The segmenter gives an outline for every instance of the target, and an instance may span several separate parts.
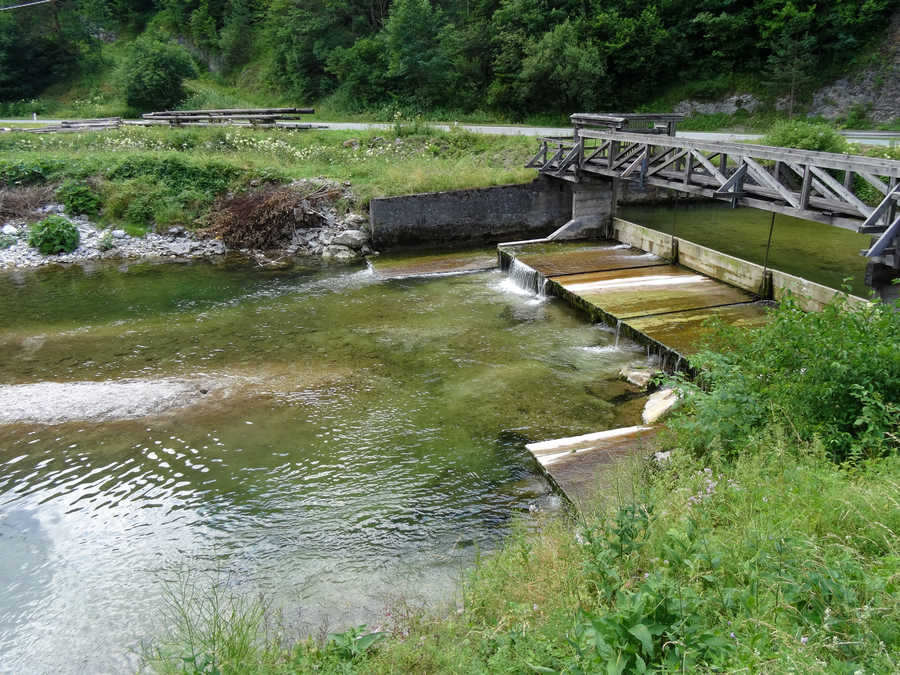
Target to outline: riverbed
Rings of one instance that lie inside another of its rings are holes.
[[[216,262],[109,264],[17,270],[0,274],[0,366],[3,386],[50,386],[73,402],[67,415],[0,424],[0,672],[104,672],[128,670],[138,665],[140,646],[164,631],[165,593],[182,579],[224,583],[231,594],[268,598],[293,636],[368,624],[374,628],[401,601],[435,607],[456,601],[460,582],[477,557],[495,548],[513,525],[561,507],[524,448],[524,442],[600,430],[634,422],[617,375],[622,366],[647,363],[645,350],[584,319],[561,302],[521,292],[497,270],[454,275],[382,277],[376,266],[329,267],[311,260],[278,270],[224,259]],[[184,384],[186,394],[160,407],[128,406],[134,414],[98,413],[78,398],[104,384],[147,389],[174,382]]]

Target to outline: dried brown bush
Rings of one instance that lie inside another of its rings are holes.
[[[34,216],[38,209],[54,201],[54,187],[46,185],[37,186],[20,186],[0,188],[0,219],[11,219],[15,218],[28,219]]]
[[[228,247],[264,250],[276,248],[289,243],[296,229],[324,226],[326,220],[323,210],[329,202],[341,196],[341,191],[337,188],[327,186],[304,191],[296,188],[270,188],[223,197],[216,201],[206,219],[208,226],[199,232],[207,236],[221,238]]]

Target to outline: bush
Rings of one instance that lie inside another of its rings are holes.
[[[79,233],[74,224],[60,216],[50,216],[30,227],[28,237],[29,245],[38,249],[41,253],[48,255],[73,251],[77,248],[79,241]]]
[[[717,351],[705,351],[691,358],[701,370],[696,385],[684,383],[690,415],[679,416],[670,423],[699,455],[721,450],[733,455],[740,452],[744,443],[776,417],[807,442],[818,436],[833,461],[843,462],[896,453],[900,445],[900,310],[887,304],[853,305],[841,297],[820,312],[804,312],[789,298],[771,313],[771,322],[749,335],[745,329],[721,326],[713,343]]]
[[[763,139],[764,144],[769,145],[835,153],[843,153],[848,151],[848,143],[836,130],[827,124],[819,123],[814,123],[798,120],[788,120],[775,123]]]
[[[135,41],[121,71],[120,78],[127,104],[135,109],[144,110],[160,110],[173,107],[185,99],[186,95],[183,86],[183,79],[190,77],[195,77],[197,73],[190,55],[180,46],[163,43],[148,37],[143,37]]]
[[[14,235],[0,234],[0,250],[8,248],[15,244],[17,241],[17,239]]]
[[[81,215],[96,216],[99,212],[101,204],[99,195],[88,185],[82,182],[74,181],[66,181],[56,192],[57,197],[66,208],[67,213],[75,215]]]

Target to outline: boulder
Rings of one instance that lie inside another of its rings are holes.
[[[127,235],[125,231],[121,229],[116,229],[112,230],[112,236],[117,239],[124,239]]]
[[[360,226],[364,225],[368,220],[365,215],[357,214],[353,213],[346,216],[344,221],[348,227],[358,228]]]
[[[7,235],[17,235],[18,230],[14,225],[7,224],[2,227],[2,234]]]
[[[642,390],[646,388],[654,374],[654,370],[647,368],[639,368],[623,367],[620,371],[619,375],[623,379]]]
[[[369,238],[367,233],[361,230],[349,229],[338,234],[332,239],[332,244],[337,245],[346,246],[355,249],[360,249],[368,243]]]
[[[648,398],[642,413],[642,420],[645,425],[654,424],[673,409],[680,400],[680,396],[679,392],[671,388],[664,388],[655,392]]]
[[[338,245],[327,245],[322,252],[322,257],[326,259],[330,259],[338,261],[347,261],[356,259],[359,255],[354,251],[346,246]]]

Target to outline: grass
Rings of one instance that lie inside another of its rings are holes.
[[[159,672],[280,673],[502,673],[743,672],[882,673],[900,669],[900,481],[900,356],[894,348],[874,354],[867,343],[900,333],[900,312],[888,306],[850,307],[840,301],[818,316],[801,314],[790,301],[775,310],[771,324],[752,332],[724,328],[714,344],[730,346],[728,352],[705,351],[699,359],[706,374],[693,385],[681,382],[687,400],[662,437],[671,459],[662,464],[639,459],[619,466],[614,486],[577,517],[545,516],[537,527],[521,528],[495,553],[480,560],[461,591],[461,607],[440,612],[408,611],[401,605],[375,628],[355,627],[337,635],[288,643],[266,621],[264,604],[242,605],[232,631],[228,612],[210,620],[205,597],[175,600],[176,616],[206,616],[203,630],[175,630],[144,660],[148,669]],[[844,345],[884,373],[873,381],[867,368],[841,368],[841,355],[819,373],[808,374],[823,359],[816,349],[805,348],[814,333],[829,345],[851,332],[859,345]],[[855,390],[862,403],[849,431],[829,422],[835,403],[818,391]],[[833,445],[846,434],[859,451],[836,456]],[[746,360],[761,351],[771,352],[765,367]],[[800,418],[814,411],[824,423]],[[877,328],[869,338],[863,326],[868,323]]]
[[[521,168],[533,152],[534,139],[477,135],[461,131],[442,132],[417,123],[397,126],[392,131],[300,131],[227,128],[168,129],[131,127],[107,132],[34,135],[14,132],[0,136],[0,186],[55,183],[67,179],[93,182],[101,194],[102,216],[106,221],[148,227],[154,225],[196,225],[217,195],[266,183],[283,183],[295,179],[320,177],[334,181],[352,183],[356,208],[364,208],[375,197],[523,182],[534,178],[534,171]]]

